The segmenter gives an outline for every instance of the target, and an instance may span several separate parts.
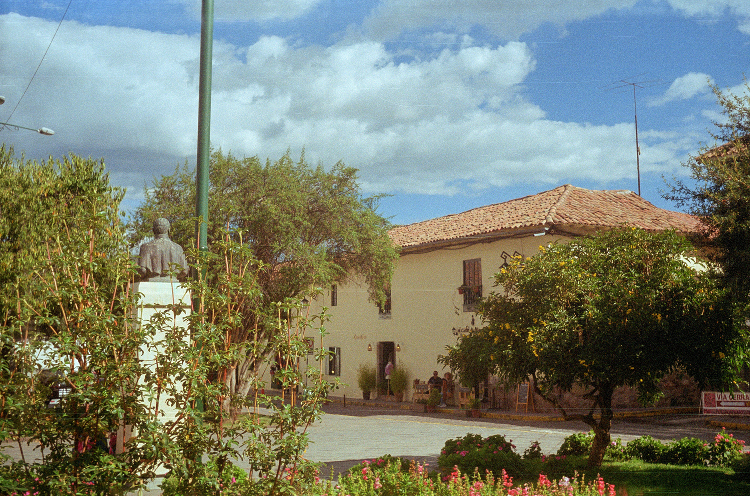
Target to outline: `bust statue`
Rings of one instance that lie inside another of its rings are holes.
[[[174,272],[178,280],[182,280],[187,276],[188,266],[182,247],[170,240],[168,235],[170,227],[169,221],[164,218],[159,218],[154,221],[153,227],[154,237],[152,241],[142,244],[140,248],[138,263],[141,280],[148,281],[170,281],[169,271]]]

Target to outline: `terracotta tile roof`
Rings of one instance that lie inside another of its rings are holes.
[[[550,233],[576,234],[620,226],[624,224],[654,231],[674,229],[684,233],[699,232],[700,222],[695,216],[658,208],[629,190],[590,190],[570,185],[564,185],[551,190],[501,203],[477,208],[464,212],[390,229],[389,234],[394,242],[405,250],[424,248],[437,245],[446,245],[496,237],[537,233],[547,228]]]
[[[713,159],[722,159],[733,158],[741,155],[742,154],[746,155],[748,150],[748,139],[744,138],[729,142],[719,145],[707,150],[696,158],[697,161],[702,162]]]

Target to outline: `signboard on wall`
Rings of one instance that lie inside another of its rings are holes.
[[[701,406],[703,414],[714,415],[750,415],[750,393],[744,393],[738,392],[732,393],[726,392],[702,392]]]

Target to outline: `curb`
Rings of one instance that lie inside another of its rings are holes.
[[[494,412],[482,410],[481,418],[488,418],[502,420],[541,422],[567,422],[560,414],[530,413]],[[635,418],[643,418],[656,416],[686,414],[698,414],[701,410],[697,407],[684,407],[678,408],[668,407],[629,411],[614,412],[614,419]],[[344,397],[329,397],[327,402],[368,408],[387,408],[395,410],[414,410],[411,402],[401,402],[353,399],[348,399]],[[717,425],[740,430],[750,430],[750,424],[732,423],[713,421],[706,421],[710,425]],[[458,416],[465,416],[466,410],[455,408],[437,408],[436,413]]]

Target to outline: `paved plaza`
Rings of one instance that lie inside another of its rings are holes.
[[[322,476],[336,475],[366,459],[371,459],[386,454],[414,459],[436,468],[438,455],[446,440],[472,433],[484,436],[502,434],[515,445],[518,453],[522,453],[533,441],[538,441],[544,453],[555,453],[567,435],[590,430],[584,423],[555,421],[549,416],[534,414],[517,414],[489,411],[484,418],[474,419],[465,417],[456,409],[445,409],[437,413],[425,414],[403,409],[407,405],[370,402],[350,402],[345,406],[339,400],[326,405],[322,419],[311,426],[308,431],[311,443],[305,455],[307,459],[323,463]],[[722,424],[736,432],[739,439],[750,439],[750,432],[745,430],[750,419],[723,417],[707,417],[692,413],[664,412],[658,415],[638,416],[626,419],[615,419],[611,432],[613,440],[619,437],[625,442],[647,434],[664,441],[691,436],[711,442]],[[141,494],[152,496],[161,494],[156,487],[161,481],[152,482],[152,490]]]
[[[339,473],[364,460],[387,454],[425,461],[435,466],[439,453],[446,440],[474,433],[484,436],[502,434],[516,446],[516,452],[521,453],[535,441],[539,442],[544,453],[555,453],[566,437],[573,433],[590,431],[584,423],[553,420],[553,416],[490,411],[486,417],[478,419],[467,418],[454,408],[431,414],[418,413],[400,408],[398,404],[369,404],[359,401],[345,407],[338,401],[325,406],[326,413],[321,420],[309,429],[311,444],[306,454],[307,459],[324,463],[323,474]],[[684,414],[672,411],[657,415],[637,416],[627,419],[615,419],[611,432],[612,439],[620,438],[625,442],[647,434],[664,441],[686,437],[694,437],[708,441],[712,441],[722,420],[728,425],[738,424],[738,420],[726,417],[711,418],[692,413]],[[744,432],[739,431],[742,440]]]

